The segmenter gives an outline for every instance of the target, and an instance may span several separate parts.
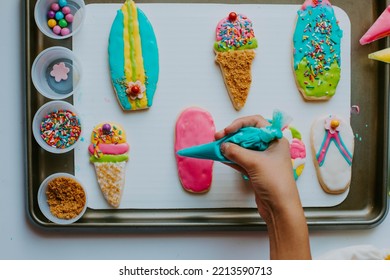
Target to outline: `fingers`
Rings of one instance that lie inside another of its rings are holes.
[[[234,144],[235,143],[226,142],[221,145],[221,151],[224,156],[231,161],[240,167],[236,167],[232,166],[236,169],[244,173],[253,165],[254,153],[257,153],[254,151],[243,148],[238,145]]]
[[[217,140],[227,135],[235,132],[244,127],[264,127],[270,125],[268,121],[264,119],[261,115],[255,115],[251,116],[244,117],[237,119],[224,129],[220,131],[218,131],[215,135],[216,140]]]

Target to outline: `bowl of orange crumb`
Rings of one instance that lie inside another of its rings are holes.
[[[73,175],[66,173],[55,173],[46,178],[42,183],[38,191],[38,204],[44,216],[53,223],[65,225],[74,223],[82,217],[86,210],[87,206],[87,194],[81,182]]]

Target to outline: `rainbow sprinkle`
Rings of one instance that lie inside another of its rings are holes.
[[[50,113],[45,116],[42,121],[40,127],[40,133],[41,137],[49,146],[60,149],[65,149],[76,143],[81,133],[81,126],[80,121],[76,114],[68,110],[62,110],[62,109]]]
[[[233,48],[239,48],[247,44],[251,44],[250,39],[255,37],[251,21],[245,16],[238,14],[237,16],[237,20],[233,21],[227,20],[222,24],[217,35],[217,37],[221,43],[224,43],[226,47],[230,49]],[[221,44],[220,47],[224,46]]]

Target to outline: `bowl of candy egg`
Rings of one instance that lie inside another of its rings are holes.
[[[85,18],[85,4],[83,0],[38,0],[35,6],[34,15],[36,23],[40,31],[47,36],[54,39],[65,39],[70,37],[80,30]]]

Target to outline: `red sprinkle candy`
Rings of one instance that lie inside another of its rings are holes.
[[[237,18],[237,14],[234,12],[230,12],[229,15],[229,17],[228,17],[230,21],[234,22]]]

